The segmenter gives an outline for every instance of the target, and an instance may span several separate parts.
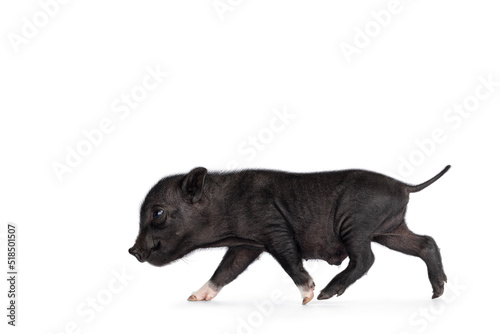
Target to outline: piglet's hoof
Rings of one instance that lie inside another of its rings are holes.
[[[218,293],[218,291],[214,288],[212,286],[209,282],[207,282],[197,291],[192,294],[191,295],[187,300],[190,301],[208,301],[214,298]]]
[[[208,301],[214,298],[214,296],[204,296],[206,297],[199,296],[195,295],[197,294],[193,294],[186,300],[191,301]]]
[[[313,291],[312,293],[311,291],[310,296],[306,296],[303,298],[302,305],[305,305],[313,299],[314,295]]]
[[[302,305],[305,305],[313,299],[314,295],[314,289],[315,285],[314,282],[311,281],[307,286],[303,286],[299,287],[302,297],[303,298]]]

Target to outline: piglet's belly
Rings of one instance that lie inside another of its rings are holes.
[[[323,260],[332,265],[339,265],[346,259],[348,255],[342,243],[338,244],[330,245],[331,246],[326,245],[314,244],[308,245],[309,247],[302,249],[304,250],[302,254],[303,258],[307,260],[312,259],[316,259]]]

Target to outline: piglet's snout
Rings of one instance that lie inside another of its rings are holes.
[[[133,247],[129,249],[129,253],[134,256],[136,257],[139,262],[145,262],[145,258],[139,251],[136,247],[135,244]]]

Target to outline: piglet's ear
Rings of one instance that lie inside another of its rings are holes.
[[[181,187],[182,191],[192,203],[196,203],[201,199],[206,176],[207,174],[207,169],[202,167],[198,167],[189,172],[183,179]]]

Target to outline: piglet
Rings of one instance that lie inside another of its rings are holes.
[[[439,249],[432,237],[411,233],[405,221],[405,214],[410,194],[426,188],[447,172],[450,166],[446,166],[439,174],[419,185],[409,185],[384,175],[364,170],[346,170],[329,172],[295,173],[270,170],[246,170],[234,172],[209,172],[203,167],[196,168],[184,175],[174,175],[163,178],[150,190],[141,206],[140,215],[139,233],[134,246],[128,251],[141,262],[147,262],[155,266],[163,266],[183,257],[196,249],[214,247],[227,247],[227,251],[212,277],[198,290],[189,297],[190,301],[210,300],[216,296],[226,284],[230,283],[264,252],[271,254],[292,279],[300,291],[304,305],[313,299],[314,281],[301,264],[304,259],[321,259],[332,265],[339,265],[349,256],[349,263],[345,270],[336,275],[320,293],[317,299],[326,299],[343,294],[347,288],[366,273],[375,261],[370,242],[376,242],[396,251],[421,258],[426,264],[434,298],[442,296],[446,279]]]

